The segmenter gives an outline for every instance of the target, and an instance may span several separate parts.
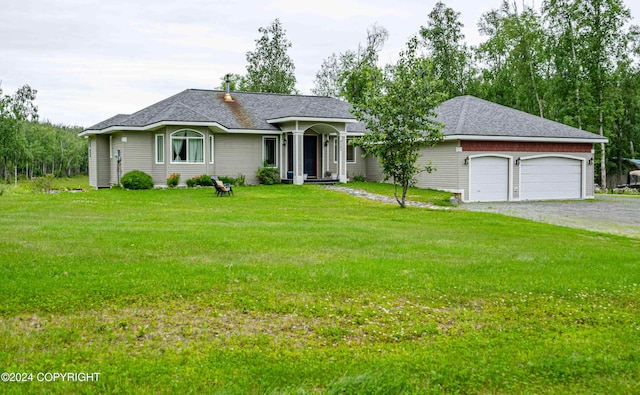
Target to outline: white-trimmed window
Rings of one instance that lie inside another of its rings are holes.
[[[278,163],[277,137],[263,137],[263,165],[270,167],[277,167]]]
[[[156,134],[155,137],[155,163],[158,164],[164,164],[164,135],[162,134]]]
[[[353,138],[351,137],[347,137],[347,145],[346,149],[347,159],[347,163],[356,163],[356,157],[355,152],[356,148],[355,146],[350,144],[350,143]],[[334,140],[334,163],[337,163],[339,155],[338,144],[339,141],[339,137],[335,137]]]
[[[171,134],[171,163],[204,163],[204,136],[202,133],[192,130],[180,130]]]
[[[209,163],[212,164],[214,163],[214,137],[213,135],[209,135]]]

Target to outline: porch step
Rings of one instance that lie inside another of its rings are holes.
[[[304,181],[304,184],[319,185],[334,185],[338,183],[340,181],[333,179],[308,179]]]
[[[334,185],[338,183],[339,183],[339,181],[334,179],[308,179],[304,181],[305,186],[306,185]],[[293,180],[289,179],[283,179],[280,181],[284,184],[293,184]]]

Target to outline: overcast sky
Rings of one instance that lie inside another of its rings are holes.
[[[210,89],[219,88],[221,77],[227,73],[245,74],[246,52],[254,50],[259,28],[267,26],[276,18],[280,18],[292,47],[289,51],[296,67],[297,87],[303,94],[310,94],[315,75],[324,59],[333,53],[357,48],[358,43],[365,41],[367,28],[376,23],[389,30],[390,37],[381,55],[381,63],[393,61],[410,36],[417,32],[438,0],[325,0],[319,1],[281,0],[0,0],[0,78],[3,94],[12,94],[25,83],[38,90],[36,102],[41,119],[56,123],[88,127],[119,113],[129,114],[188,88]],[[461,13],[467,43],[474,45],[482,41],[475,28],[481,15],[501,5],[501,0],[451,0],[444,3]],[[640,6],[626,0],[636,24],[640,23]],[[524,0],[527,5],[539,5],[542,0]]]

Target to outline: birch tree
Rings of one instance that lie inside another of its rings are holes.
[[[460,13],[448,7],[442,2],[438,2],[429,14],[426,26],[422,26],[419,33],[428,55],[433,62],[436,77],[443,81],[443,88],[448,98],[466,94],[468,84],[472,77],[472,62],[470,50],[464,41],[465,36],[462,32],[463,24],[460,20]]]
[[[26,141],[23,128],[25,122],[37,119],[37,107],[33,104],[37,91],[33,89],[28,85],[24,85],[15,92],[14,96],[4,95],[0,86],[0,158],[2,161],[2,170],[5,183],[9,183],[9,173],[8,168],[11,163],[15,168],[15,173],[17,176],[17,166],[22,156],[26,155]]]

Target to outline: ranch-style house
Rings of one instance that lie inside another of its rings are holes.
[[[363,157],[363,150],[348,143],[352,138],[362,136],[368,130],[351,115],[349,104],[338,99],[326,97],[188,89],[130,115],[118,114],[79,133],[89,139],[89,184],[96,188],[109,187],[118,183],[121,175],[132,170],[141,170],[151,175],[156,186],[163,186],[171,173],[180,173],[182,183],[189,178],[203,174],[229,176],[245,175],[248,183],[257,183],[256,172],[261,165],[279,167],[281,178],[297,185],[314,180],[331,180],[345,182],[358,175],[372,181],[383,181],[376,157]],[[460,195],[464,202],[593,198],[594,194],[594,144],[607,142],[607,138],[470,96],[460,96],[442,103],[437,110],[438,120],[443,124],[444,142],[423,151],[420,161],[426,164],[430,161],[438,170],[418,176],[417,186],[449,191]]]

